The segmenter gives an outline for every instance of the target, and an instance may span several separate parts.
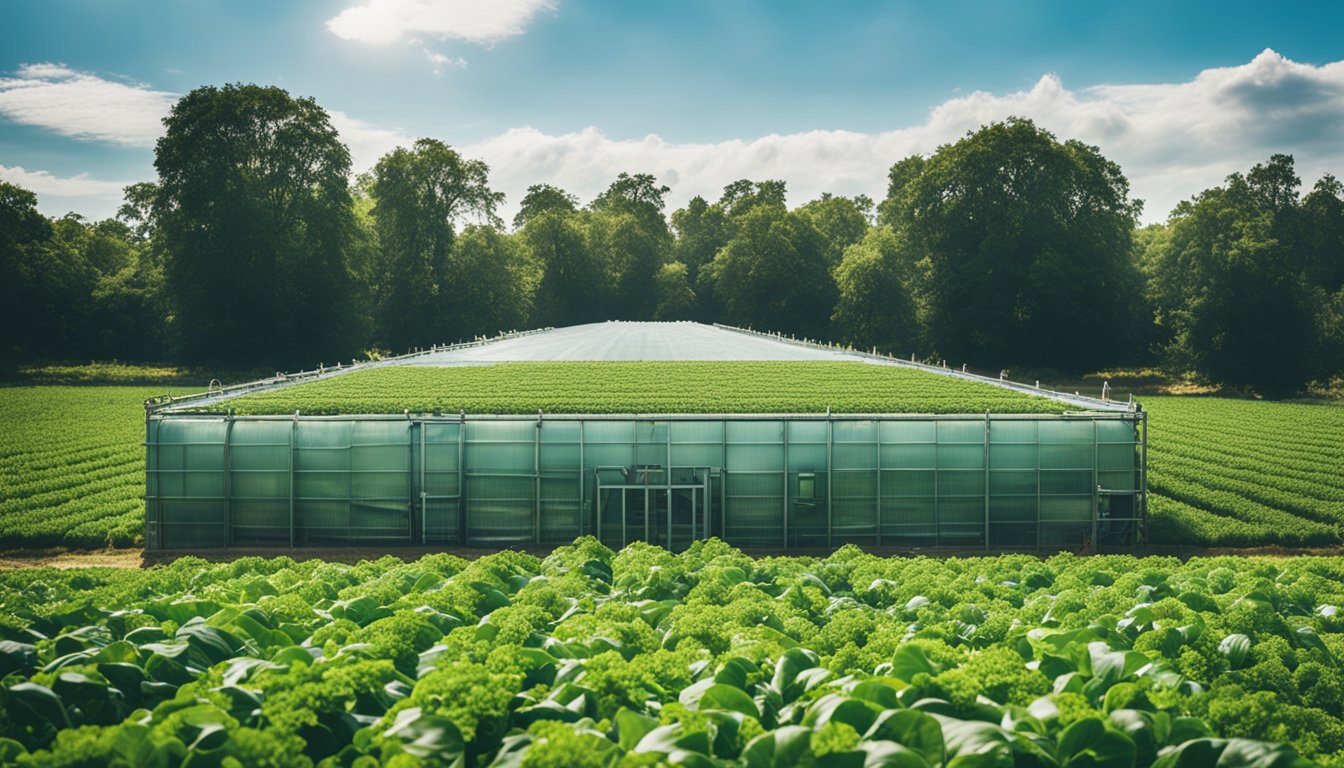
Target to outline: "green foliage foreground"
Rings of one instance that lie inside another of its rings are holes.
[[[519,765],[972,766],[1283,766],[1344,763],[1344,680],[1337,662],[1344,653],[1344,558],[1141,559],[1013,556],[951,560],[877,558],[848,547],[825,559],[751,558],[718,541],[702,542],[680,556],[637,543],[616,554],[587,537],[543,559],[508,551],[469,562],[441,553],[408,564],[390,557],[357,565],[254,558],[213,565],[192,558],[148,571],[22,571],[0,574],[1,761],[23,765]]]

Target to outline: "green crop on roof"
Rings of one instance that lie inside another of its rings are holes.
[[[245,414],[290,414],[296,409],[309,414],[394,413],[402,412],[534,413],[539,409],[549,413],[823,413],[829,408],[836,413],[1058,413],[1071,408],[1054,400],[913,369],[853,362],[781,361],[731,362],[709,361],[662,361],[658,362],[550,362],[448,367],[396,366],[363,371],[230,400],[217,407]]]

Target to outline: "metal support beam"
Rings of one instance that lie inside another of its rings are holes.
[[[231,414],[226,419],[223,447],[223,467],[224,475],[223,479],[224,497],[224,542],[226,547],[232,546],[232,510],[231,451],[231,434],[234,422]]]
[[[1142,543],[1147,544],[1149,532],[1148,519],[1147,457],[1149,417],[1148,413],[1139,406],[1142,422],[1140,469],[1141,525]]]
[[[288,523],[289,545],[291,549],[295,547],[295,467],[296,437],[299,412],[296,409],[291,426],[289,444],[289,519]]]
[[[540,456],[540,439],[543,415],[539,408],[534,434],[534,508],[533,531],[534,544],[541,544],[541,479]]]
[[[578,483],[578,506],[577,513],[579,536],[585,535],[586,504],[586,483],[584,449],[585,440],[584,435],[586,422],[579,421],[579,434]]]
[[[882,422],[873,422],[875,430],[876,452],[876,491],[875,514],[875,545],[880,547],[882,542],[882,505],[883,501],[882,488]]]
[[[783,546],[786,552],[789,547],[789,435],[789,424],[785,421],[781,426],[781,438],[783,458],[782,470],[783,484],[782,507],[783,529]]]
[[[987,551],[990,546],[990,433],[991,427],[989,410],[986,409],[984,427],[984,449],[983,453],[984,475],[984,546]]]
[[[835,421],[831,421],[831,406],[827,405],[827,549],[831,549],[832,545],[831,536],[832,523],[833,521],[831,507],[831,487],[836,485],[833,481],[833,462],[831,458],[836,441]]]

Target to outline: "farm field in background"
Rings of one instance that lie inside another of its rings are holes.
[[[81,386],[0,386],[0,500],[0,547],[73,547],[77,548],[122,547],[135,545],[144,538],[144,399],[165,393],[165,387]],[[204,387],[172,387],[177,392],[198,391]]]
[[[151,570],[46,570],[0,573],[0,660],[8,677],[0,748],[10,764],[176,764],[183,761],[268,766],[379,764],[537,765],[952,766],[1154,765],[1307,766],[1294,752],[1332,766],[1344,759],[1340,658],[1344,656],[1344,558],[1173,558],[1005,556],[963,559],[879,558],[847,546],[827,558],[749,558],[719,541],[699,542],[680,556],[640,543],[615,553],[587,537],[544,559],[509,551],[470,561],[439,553],[408,564],[391,557],[355,565],[254,557],[214,566],[191,557]]]
[[[1150,482],[1153,542],[1161,544],[1232,547],[1272,545],[1338,547],[1344,530],[1344,418],[1344,400],[1280,403],[1197,397],[1153,396],[1141,398],[1151,417]],[[143,399],[164,393],[164,387],[105,387],[21,386],[0,388],[0,453],[4,483],[0,490],[0,547],[93,547],[138,545],[143,535],[144,441]],[[387,405],[388,397],[352,378],[332,378],[313,391],[313,407]],[[392,374],[400,383],[432,381],[438,369],[405,368],[370,371],[360,376]],[[260,409],[282,401],[287,409],[306,390],[297,387],[251,398],[247,407]],[[667,366],[656,375],[641,363],[642,387],[670,379],[676,366]],[[920,395],[925,403],[958,402],[927,388]],[[760,383],[746,376],[727,391],[748,393]],[[532,378],[518,376],[529,367],[518,363],[509,381],[531,387]],[[455,369],[480,377],[495,366]],[[682,380],[689,398],[696,378],[688,374]],[[493,399],[526,412],[521,400]],[[948,387],[964,382],[930,377]],[[584,386],[591,378],[577,377],[572,387]],[[539,364],[578,366],[573,373],[596,364]],[[421,405],[432,406],[437,398],[427,394]],[[822,365],[820,380],[834,375]],[[685,399],[664,404],[689,407]],[[182,387],[180,393],[204,388]]]

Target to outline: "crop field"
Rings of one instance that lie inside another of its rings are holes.
[[[253,558],[213,566],[192,558],[147,571],[51,570],[0,573],[0,663],[4,667],[0,754],[11,765],[310,765],[699,766],[1293,766],[1344,761],[1344,674],[1344,558],[1147,559],[1007,556],[958,560],[878,558],[848,547],[825,559],[751,558],[715,540],[677,556],[641,543],[615,554],[588,537],[544,559],[509,551],[469,562],[441,553],[407,564],[390,557],[354,565]]]
[[[1226,546],[1252,546],[1269,544],[1338,546],[1344,526],[1344,402],[1276,403],[1196,397],[1151,397],[1142,401],[1150,413],[1149,482],[1154,541],[1176,540]]]
[[[309,414],[430,412],[535,413],[539,408],[550,413],[822,413],[828,408],[837,413],[906,413],[1061,412],[1067,408],[1057,401],[912,369],[852,362],[796,361],[662,361],[658,362],[554,362],[445,367],[404,366],[380,368],[238,398],[224,405],[242,414],[290,414],[296,409]]]
[[[130,546],[142,538],[144,501],[144,399],[164,393],[165,387],[77,386],[25,386],[0,389],[0,546],[64,546],[81,547]]]
[[[1149,397],[1142,400],[1151,417],[1150,472],[1152,535],[1154,543],[1215,546],[1339,546],[1344,531],[1344,433],[1344,402],[1280,403],[1192,397]],[[47,386],[39,387],[0,387],[0,542],[0,546],[132,546],[142,539],[144,471],[142,400],[164,392],[164,387]],[[349,403],[371,409],[388,394],[362,385],[363,394]],[[372,371],[364,375],[431,376],[441,369],[409,368]],[[246,399],[247,406],[260,408],[264,398],[293,397],[305,391],[299,387]],[[321,383],[323,393],[358,382],[338,377]],[[455,369],[482,376],[491,367]],[[760,389],[758,381],[747,381],[738,390]],[[936,378],[939,385],[960,385],[956,380]],[[491,396],[488,388],[475,394],[483,400]],[[540,364],[544,365],[624,365],[625,364]],[[324,394],[327,409],[333,401]]]

